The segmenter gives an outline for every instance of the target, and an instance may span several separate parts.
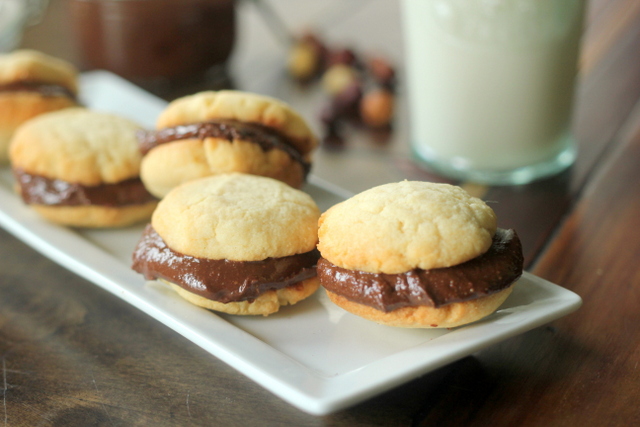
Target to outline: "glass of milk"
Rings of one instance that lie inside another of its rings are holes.
[[[578,55],[586,0],[403,0],[402,9],[406,48],[407,87],[410,105],[411,135],[412,150],[419,161],[434,170],[454,178],[489,184],[522,184],[557,173],[571,165],[575,158],[575,147],[570,127]]]
[[[48,4],[48,0],[0,0],[0,53],[6,53],[18,47],[24,30],[27,26],[37,24]]]

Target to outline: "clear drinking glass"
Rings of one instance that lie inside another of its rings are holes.
[[[42,15],[48,4],[48,0],[0,0],[0,53],[4,52],[8,52],[16,48],[19,44],[22,38],[23,32],[26,27],[37,23]]]
[[[571,165],[575,158],[575,146],[570,129],[577,65],[585,5],[585,0],[403,0],[402,7],[405,35],[412,149],[418,161],[439,172],[455,178],[490,184],[520,184],[557,173]]]

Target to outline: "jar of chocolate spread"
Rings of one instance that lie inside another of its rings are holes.
[[[234,0],[70,0],[70,9],[83,69],[102,69],[111,71],[127,79],[140,84],[160,80],[175,81],[201,75],[217,65],[223,65],[231,54],[234,43],[236,29]]]

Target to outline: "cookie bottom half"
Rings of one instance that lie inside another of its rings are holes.
[[[119,207],[92,205],[75,206],[29,205],[32,208],[39,214],[46,219],[61,225],[84,228],[100,228],[123,227],[137,223],[146,220],[150,218],[157,205],[157,201],[152,201],[147,203],[136,205],[130,205]]]
[[[177,285],[162,279],[160,281],[171,286],[181,297],[193,304],[210,310],[238,315],[261,315],[266,316],[277,312],[281,306],[292,305],[312,295],[319,288],[319,281],[317,277],[314,277],[281,289],[268,291],[252,301],[241,301],[237,302],[223,303],[205,298],[188,291]]]
[[[365,305],[353,302],[340,295],[326,290],[329,299],[336,305],[351,313],[374,322],[390,326],[410,328],[452,328],[479,320],[494,312],[506,299],[512,291],[513,285],[491,295],[468,301],[448,304],[439,308],[425,306],[405,307],[389,312],[384,312]]]

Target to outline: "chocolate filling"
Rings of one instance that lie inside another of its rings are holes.
[[[288,138],[275,130],[255,123],[246,123],[233,120],[214,120],[205,122],[181,125],[152,131],[146,130],[138,131],[137,135],[141,152],[145,154],[159,145],[182,139],[204,139],[208,137],[223,139],[228,141],[239,140],[248,141],[259,145],[265,152],[274,149],[278,149],[287,153],[291,158],[302,165],[305,177],[309,172],[310,164],[304,160],[302,153],[290,142]]]
[[[438,308],[451,303],[467,301],[496,293],[508,287],[521,276],[523,268],[523,259],[521,243],[515,231],[498,229],[488,251],[482,255],[466,262],[452,267],[427,270],[416,269],[400,274],[381,274],[339,268],[322,257],[317,264],[318,276],[323,287],[354,302],[366,305],[385,312],[389,312],[403,307],[414,306],[428,306]]]
[[[0,92],[35,92],[47,97],[66,97],[75,101],[76,97],[72,91],[65,87],[60,85],[29,82],[15,82],[11,83],[0,84]]]
[[[103,184],[95,186],[86,186],[57,179],[52,179],[37,175],[32,175],[16,167],[13,172],[19,185],[22,198],[26,204],[69,206],[94,205],[116,207],[131,205],[142,204],[156,200],[146,189],[139,178],[133,178],[113,184]]]
[[[164,279],[202,297],[224,303],[243,301],[252,301],[266,291],[285,288],[316,276],[316,264],[320,253],[315,249],[309,252],[278,258],[270,258],[260,261],[235,261],[223,259],[216,260],[190,256],[174,251],[168,247],[160,235],[148,224],[134,251],[132,269],[144,275],[147,280]]]

